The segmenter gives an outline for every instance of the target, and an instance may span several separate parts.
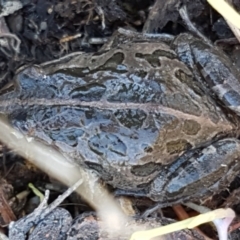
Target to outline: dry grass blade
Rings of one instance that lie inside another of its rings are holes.
[[[240,16],[234,9],[230,4],[223,0],[208,0],[209,4],[217,11],[222,15],[228,24],[234,34],[240,43]]]
[[[232,24],[236,27],[240,29],[240,16],[226,1],[222,0],[207,0],[210,5],[217,11],[226,19]]]
[[[218,210],[211,211],[182,221],[164,226],[160,228],[156,228],[151,230],[135,232],[132,236],[130,240],[149,240],[152,238],[170,233],[174,231],[182,230],[183,229],[187,228],[191,229],[197,226],[207,222],[214,221],[217,219],[230,219],[232,220],[235,216],[235,214],[232,209],[216,209]],[[223,236],[219,235],[219,239],[222,240],[227,240]]]

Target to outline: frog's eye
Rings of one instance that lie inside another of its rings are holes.
[[[99,69],[102,70],[106,70],[117,69],[119,65],[122,65],[124,60],[124,54],[122,52],[118,52],[116,53],[115,53],[110,57],[108,59],[102,66],[99,66]],[[97,59],[93,59],[91,60],[93,64],[95,63]],[[123,72],[126,72],[126,70],[127,69],[123,68]]]
[[[159,67],[161,66],[159,58],[159,55],[155,55],[154,53],[152,54],[148,54],[136,53],[135,56],[137,58],[144,59],[153,67]]]

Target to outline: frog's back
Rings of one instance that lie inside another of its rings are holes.
[[[77,161],[97,170],[104,179],[115,186],[134,189],[149,182],[157,175],[162,164],[166,164],[173,161],[185,151],[192,148],[207,145],[220,135],[232,132],[236,127],[229,122],[221,110],[210,97],[206,95],[193,79],[191,71],[181,62],[177,58],[175,53],[165,43],[149,42],[137,42],[135,43],[124,43],[106,52],[95,54],[80,54],[59,65],[55,64],[52,66],[45,64],[41,70],[37,68],[29,68],[20,73],[16,80],[17,86],[14,92],[2,95],[0,98],[2,110],[8,114],[11,122],[18,128],[47,143],[57,146],[62,152],[71,156]]]

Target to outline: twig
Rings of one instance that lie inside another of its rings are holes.
[[[211,42],[196,28],[190,20],[188,14],[186,6],[185,5],[179,9],[179,12],[181,16],[184,21],[190,32],[194,33],[199,37],[205,42],[209,45],[211,46]]]

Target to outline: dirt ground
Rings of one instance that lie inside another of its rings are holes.
[[[192,1],[186,0],[149,1],[139,0],[60,0],[0,0],[0,89],[12,81],[19,68],[25,65],[29,66],[56,59],[77,51],[96,52],[109,37],[120,27],[147,33],[166,33],[174,35],[184,32],[189,32],[188,28],[179,13],[179,7],[186,5],[189,17],[199,31],[205,35],[212,43],[216,44],[226,51],[238,67],[240,67],[239,44],[223,18],[216,12],[203,0]],[[0,193],[1,231],[7,234],[7,226],[10,221],[15,220],[31,212],[40,202],[33,193],[29,193],[27,186],[30,182],[43,191],[54,186],[50,196],[51,201],[64,191],[65,187],[54,182],[47,176],[3,145],[1,151],[0,171],[1,175]],[[68,210],[72,213],[82,213],[92,209],[77,196],[73,194],[65,203],[69,205]],[[231,198],[225,205],[233,207],[236,212],[240,213],[239,197],[236,189],[240,183],[238,177],[230,188]],[[138,211],[142,212],[154,203],[149,200],[138,200],[133,200]],[[207,225],[203,230],[211,237],[216,240],[216,233]],[[163,212],[169,217],[177,218],[173,210],[168,208]],[[22,197],[17,202],[14,195],[28,191],[27,197]],[[229,195],[229,190],[221,194],[221,200]],[[240,9],[239,1],[233,1],[235,8]],[[70,205],[77,202],[79,206]],[[240,239],[233,236],[232,239]]]

